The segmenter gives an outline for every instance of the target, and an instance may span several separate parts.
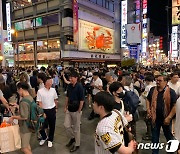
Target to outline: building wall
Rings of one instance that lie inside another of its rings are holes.
[[[16,48],[23,54],[25,53],[32,54],[34,58],[38,57],[38,53],[51,52],[56,52],[60,53],[61,50],[65,52],[66,51],[75,51],[76,49],[73,44],[73,29],[72,6],[72,0],[50,0],[48,1],[41,1],[33,5],[17,8],[19,9],[12,9],[13,13],[12,18],[12,24],[15,29],[19,28],[13,36],[13,43],[21,47]],[[79,0],[79,19],[81,19],[104,26],[108,28],[114,29],[118,30],[119,19],[117,17],[115,21],[115,10],[112,10],[112,1],[108,0],[102,0],[102,4],[98,3],[101,1],[89,0]],[[115,37],[116,43],[115,50],[117,53],[120,49],[119,45],[120,39],[119,33],[115,33]],[[32,59],[27,62],[22,62],[29,64],[34,62],[35,64],[40,63],[48,62],[47,58],[43,61],[37,61]],[[30,51],[29,49],[24,51],[23,47],[19,45],[25,44],[27,43],[31,47]],[[53,43],[56,44],[56,48],[53,48]],[[22,24],[26,25],[26,26],[22,28]],[[42,43],[45,47],[41,48]],[[52,44],[51,40],[55,40]],[[119,8],[117,7],[117,8],[119,12]],[[50,21],[53,19],[55,21]]]

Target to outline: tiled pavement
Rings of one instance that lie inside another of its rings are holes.
[[[39,146],[38,142],[34,134],[32,138],[31,140],[31,143],[33,154],[70,154],[69,149],[67,149],[65,145],[67,144],[68,140],[68,138],[66,136],[65,130],[63,126],[64,118],[64,114],[63,109],[65,97],[63,93],[61,93],[61,95],[59,98],[59,107],[57,115],[56,127],[54,143],[52,148],[48,148],[46,144],[42,146]],[[95,120],[89,121],[88,122],[87,118],[91,110],[89,109],[87,105],[86,105],[83,111],[81,129],[81,146],[79,150],[73,153],[76,154],[94,154],[94,134],[97,122],[99,122],[98,121],[97,117]],[[139,142],[143,142],[141,138],[142,138],[142,136],[145,132],[145,124],[143,120],[139,120],[137,123],[137,141]],[[139,154],[148,154],[152,153],[151,150],[139,150]],[[15,151],[17,152],[12,152],[9,154],[18,154],[22,153],[19,151]],[[164,142],[166,142],[165,141],[164,137],[161,137],[161,141]],[[160,151],[160,154],[164,154],[167,153],[163,150],[164,151]],[[161,135],[162,136],[163,136],[162,132]]]

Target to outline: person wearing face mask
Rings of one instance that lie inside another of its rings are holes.
[[[129,114],[129,112],[125,112],[124,109],[124,105],[123,100],[125,96],[125,92],[124,92],[122,84],[119,82],[113,82],[109,87],[110,95],[111,93],[114,97],[115,101],[114,109],[119,110],[123,117],[125,117],[126,121],[125,123],[132,121],[132,114]]]

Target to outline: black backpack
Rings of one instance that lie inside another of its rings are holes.
[[[134,115],[136,112],[137,108],[139,104],[140,103],[139,98],[134,91],[127,91],[126,89],[125,94],[125,96],[123,101],[126,103],[130,112],[130,113]]]

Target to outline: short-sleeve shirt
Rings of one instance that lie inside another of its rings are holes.
[[[3,94],[1,90],[0,91],[0,98],[3,97]]]
[[[103,84],[102,80],[98,77],[95,82],[94,79],[92,83],[96,86],[103,86]],[[95,87],[94,87],[93,91],[93,95],[95,95],[99,92],[101,91]]]
[[[157,119],[164,119],[164,100],[163,96],[165,91],[165,87],[161,92],[158,92],[157,100],[156,115]],[[170,88],[170,106],[171,110],[172,108],[176,102],[177,98],[177,96],[174,90]],[[156,87],[152,87],[150,90],[149,94],[148,94],[147,98],[151,105],[153,92],[155,88]]]
[[[54,100],[57,99],[58,99],[57,93],[56,92],[54,88],[50,88],[48,91],[48,89],[44,87],[44,88],[39,89],[37,93],[37,100],[38,102],[42,102],[42,108],[45,109],[51,109],[55,107],[55,105],[56,105]]]
[[[67,94],[66,96],[68,97],[69,101],[84,101],[84,90],[82,84],[78,83],[76,83],[74,87],[72,84],[70,84],[68,85]]]
[[[20,117],[24,118],[29,119],[30,113],[30,107],[28,103],[23,101],[20,101],[19,107]],[[27,126],[26,120],[19,120],[20,132],[23,133],[30,133],[30,132]],[[33,99],[30,95],[23,98],[26,99],[30,100],[31,103],[33,100]]]
[[[124,145],[124,141],[123,134],[124,134],[123,130],[123,126],[121,118],[116,112],[112,111],[112,114],[107,117],[103,118],[98,124],[96,129],[95,138],[95,154],[111,154],[110,150],[114,148],[118,147],[117,151],[119,149],[121,145]],[[115,154],[117,153],[116,151]]]

